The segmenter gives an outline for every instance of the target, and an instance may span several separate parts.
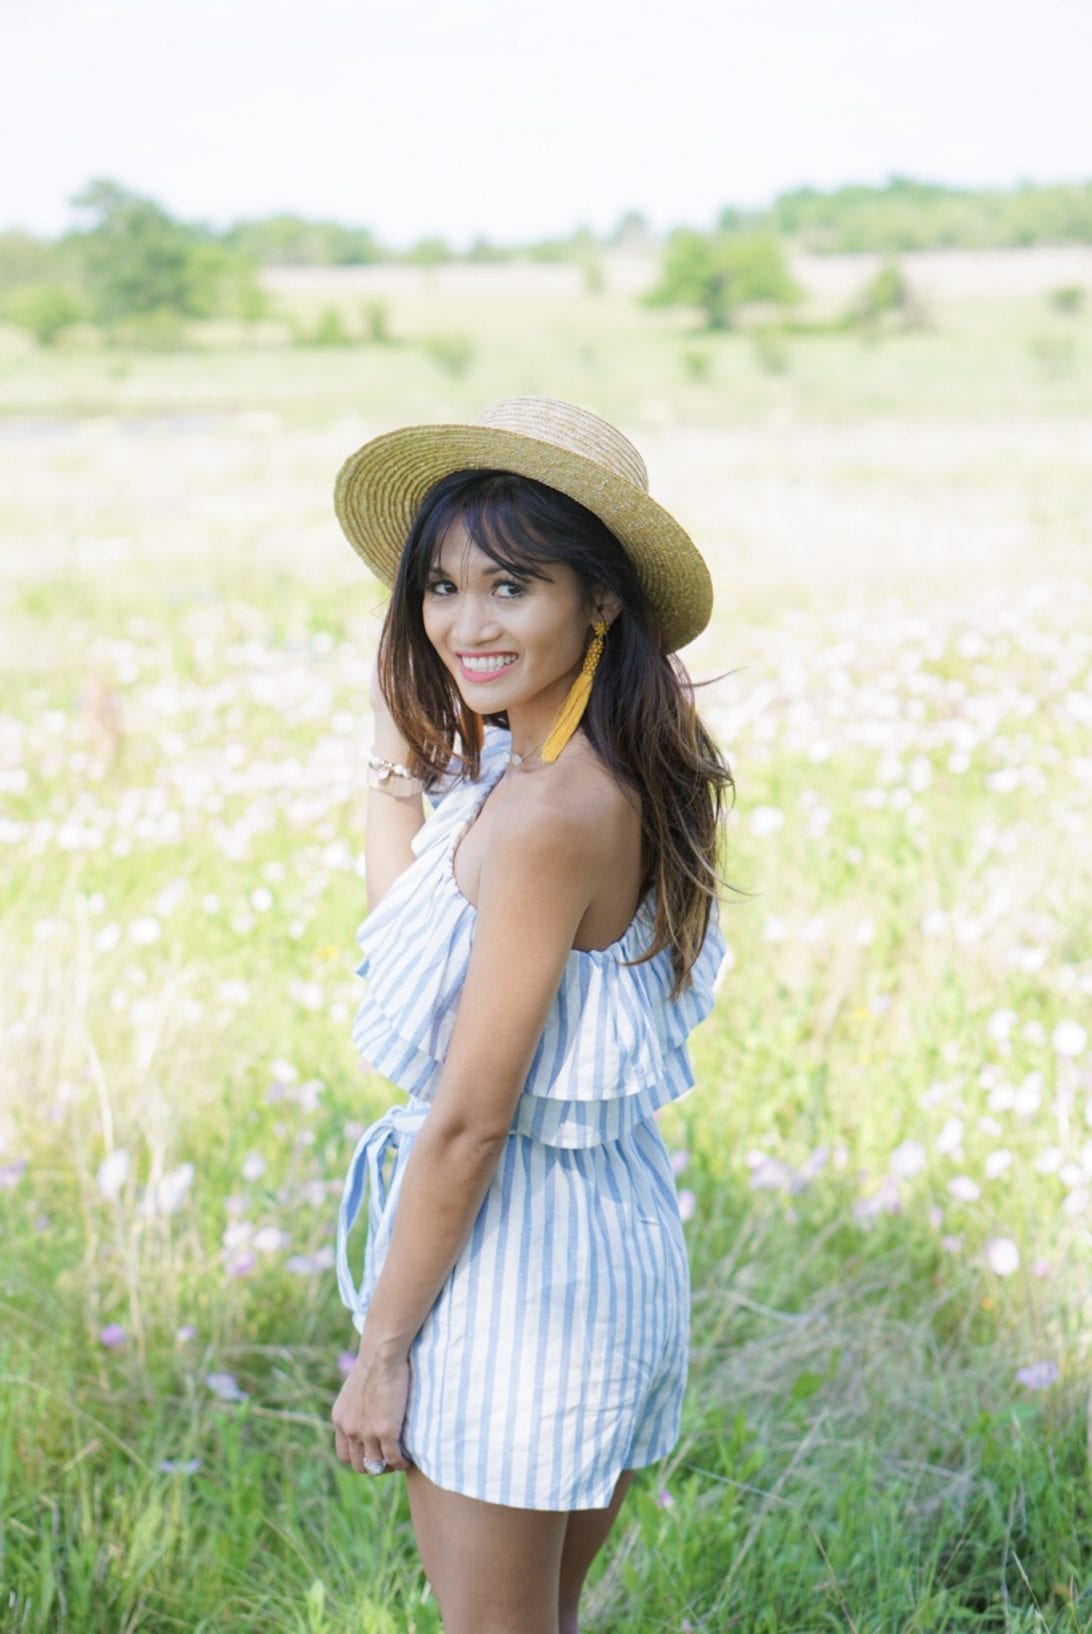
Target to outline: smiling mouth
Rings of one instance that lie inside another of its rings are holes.
[[[488,678],[507,671],[517,660],[516,655],[505,655],[476,658],[471,655],[458,655],[463,674],[474,679]]]

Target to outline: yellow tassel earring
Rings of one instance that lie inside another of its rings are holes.
[[[595,672],[603,651],[608,625],[603,619],[594,623],[594,635],[585,654],[580,671],[561,706],[550,733],[541,750],[542,761],[553,762],[575,731],[585,711],[590,695]]]

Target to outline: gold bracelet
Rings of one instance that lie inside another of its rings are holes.
[[[370,747],[367,752],[368,766],[367,782],[369,787],[374,787],[398,797],[410,797],[423,793],[426,785],[423,780],[415,777],[405,765],[377,756]]]

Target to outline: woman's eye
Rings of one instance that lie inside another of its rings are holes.
[[[501,599],[514,599],[524,593],[525,587],[518,581],[510,579],[497,579],[496,584],[497,589],[505,585],[512,591],[512,595],[506,595]],[[437,579],[426,585],[427,593],[432,594],[440,593],[446,597],[447,591],[452,588],[452,581],[444,579]]]

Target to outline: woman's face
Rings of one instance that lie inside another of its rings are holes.
[[[448,529],[428,575],[422,606],[424,630],[470,708],[483,715],[516,709],[529,725],[546,711],[557,711],[582,660],[596,610],[570,566],[557,562],[538,567],[548,578],[523,577],[499,566],[476,545],[458,519]],[[601,599],[609,620],[614,599],[605,594]]]

